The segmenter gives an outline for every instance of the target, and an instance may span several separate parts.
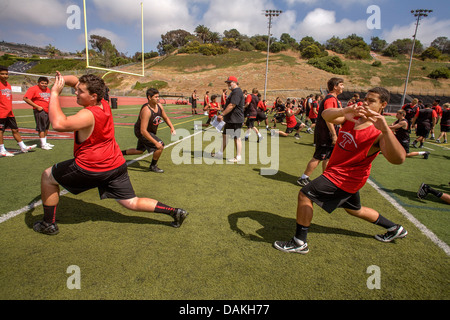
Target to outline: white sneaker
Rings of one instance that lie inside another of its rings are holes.
[[[0,152],[0,156],[5,157],[13,157],[14,155],[14,154],[9,152],[5,150],[4,152]]]
[[[211,155],[213,158],[220,159],[222,160],[223,158],[223,152],[220,152],[220,151],[216,153],[211,153]]]
[[[234,163],[239,162],[242,160],[241,157],[242,156],[237,156],[234,158],[226,160],[229,162],[236,162]]]
[[[44,144],[41,148],[41,149],[46,150],[52,150],[52,146],[48,144]]]
[[[36,148],[37,146],[35,143],[34,145],[28,146],[24,147],[26,148],[21,148],[21,150],[24,154],[25,153],[31,150]]]
[[[50,146],[52,149],[54,146],[54,145],[47,142],[46,145]]]

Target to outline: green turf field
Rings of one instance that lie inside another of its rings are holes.
[[[258,145],[253,141],[246,143],[244,164],[207,164],[211,159],[201,157],[201,150],[221,145],[210,128],[181,143],[167,147],[158,164],[166,173],[160,174],[147,172],[152,157],[127,156],[130,176],[137,195],[153,198],[172,206],[185,208],[190,214],[180,229],[170,227],[171,218],[160,214],[129,212],[111,200],[100,200],[95,189],[76,196],[67,193],[61,197],[57,215],[60,234],[53,236],[38,234],[32,230],[33,222],[43,217],[42,205],[16,212],[40,200],[40,175],[45,168],[72,156],[73,140],[49,140],[55,147],[50,151],[40,150],[0,160],[0,170],[3,180],[0,196],[0,214],[4,221],[0,225],[0,299],[104,299],[227,300],[381,299],[385,300],[402,299],[449,299],[449,256],[404,215],[405,211],[417,219],[445,245],[450,243],[449,222],[450,207],[431,195],[425,200],[416,199],[416,193],[421,181],[450,193],[448,161],[450,156],[450,145],[426,143],[425,148],[431,152],[430,159],[410,158],[401,166],[390,165],[381,154],[374,162],[371,180],[361,191],[362,203],[379,211],[388,218],[404,226],[410,232],[406,238],[385,244],[373,239],[374,234],[384,233],[384,229],[347,215],[341,208],[330,214],[317,207],[308,238],[310,253],[304,255],[283,253],[271,247],[274,240],[289,240],[295,232],[295,215],[299,186],[295,183],[313,154],[312,135],[303,132],[300,140],[279,137],[279,166],[277,175],[260,175],[260,169],[269,167],[259,161],[250,164],[251,153],[267,142],[269,155],[273,150],[270,135]],[[132,126],[139,111],[140,106],[121,106],[114,110],[117,141],[122,149],[135,147],[136,141]],[[173,118],[191,115],[188,106],[169,106],[165,108],[179,133],[193,132],[193,120],[206,122],[206,116]],[[34,128],[34,120],[30,110],[14,110],[20,128]],[[70,266],[79,267],[81,289],[68,289],[72,274]],[[161,124],[158,133],[167,146],[172,143],[167,124]],[[373,265],[379,268],[379,289],[370,289]],[[187,164],[173,164],[172,157],[184,159]],[[17,148],[15,140],[6,140],[6,147]],[[397,207],[381,195],[379,191],[392,198]],[[209,131],[212,141],[200,139]],[[63,109],[67,113],[75,113],[77,109]],[[318,167],[313,178],[322,172]],[[15,216],[6,220],[6,214]]]

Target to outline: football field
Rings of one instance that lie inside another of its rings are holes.
[[[313,135],[302,132],[299,141],[292,136],[275,138],[266,133],[263,124],[259,127],[265,138],[258,144],[253,133],[249,142],[243,142],[245,155],[241,164],[213,160],[208,153],[221,146],[221,136],[213,127],[199,126],[202,130],[194,130],[194,121],[205,123],[208,117],[201,115],[191,116],[190,106],[168,105],[165,108],[178,133],[172,138],[165,122],[159,126],[158,135],[167,145],[157,165],[166,172],[159,174],[148,171],[152,156],[126,156],[131,180],[138,196],[152,198],[169,205],[186,209],[190,214],[179,230],[170,226],[171,218],[162,214],[130,212],[112,200],[100,200],[96,189],[75,196],[63,190],[56,216],[60,232],[57,236],[46,236],[32,231],[32,224],[44,216],[40,197],[40,178],[42,171],[55,163],[72,158],[73,144],[72,136],[55,134],[48,141],[56,146],[50,152],[38,148],[33,152],[0,159],[0,172],[3,180],[0,195],[0,299],[41,299],[84,300],[88,299],[191,300],[444,300],[450,299],[449,280],[450,207],[432,195],[423,200],[416,198],[417,189],[423,182],[450,194],[450,144],[425,143],[425,149],[431,153],[427,161],[421,157],[407,158],[403,165],[390,165],[381,154],[374,161],[370,180],[361,190],[362,205],[373,208],[408,231],[408,237],[385,244],[374,239],[374,235],[386,232],[382,228],[350,216],[341,208],[330,214],[316,206],[308,240],[310,252],[305,255],[284,253],[273,248],[272,243],[277,240],[289,240],[295,233],[295,216],[299,186],[295,183],[313,154]],[[140,105],[121,106],[113,110],[117,140],[122,150],[137,146],[132,128],[140,109]],[[38,143],[31,110],[14,110],[19,127],[28,144]],[[18,149],[15,140],[6,140],[5,144],[8,149]],[[80,108],[64,108],[65,114],[76,113]],[[229,143],[226,158],[232,157],[233,144]],[[318,166],[312,178],[319,176],[322,170]],[[394,122],[394,118],[389,116],[388,123]]]

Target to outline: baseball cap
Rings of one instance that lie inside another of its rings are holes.
[[[236,82],[237,84],[238,81],[236,77],[232,76],[228,77],[228,79],[224,82],[228,82],[226,83],[231,82]]]

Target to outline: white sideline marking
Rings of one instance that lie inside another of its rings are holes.
[[[20,209],[13,211],[11,211],[7,213],[0,216],[0,223],[2,223],[10,219],[28,211],[42,205],[42,200],[38,200],[27,205]],[[153,151],[152,153],[148,153],[138,158],[131,160],[127,162],[127,166],[128,166],[136,162],[146,158],[153,154]],[[164,148],[166,148],[170,147],[184,140],[192,137],[202,132],[201,130],[197,132],[184,138],[171,143]],[[68,193],[67,189],[60,192],[60,196],[62,196]],[[209,127],[204,130],[207,130],[213,127]]]
[[[403,207],[393,198],[379,187],[378,185],[369,178],[367,181],[371,186],[387,200],[399,211],[411,222],[426,236],[434,243],[442,249],[443,249],[446,254],[450,257],[450,248],[445,242],[440,239],[430,230],[418,220],[410,213]]]

